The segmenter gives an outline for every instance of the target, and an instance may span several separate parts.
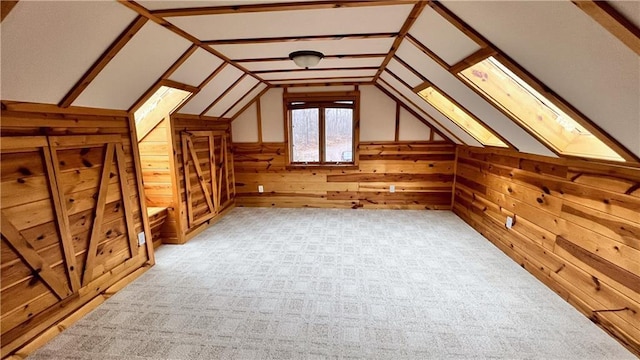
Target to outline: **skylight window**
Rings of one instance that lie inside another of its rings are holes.
[[[154,122],[158,117],[163,118],[183,103],[191,94],[191,92],[165,86],[161,86],[134,114],[134,117],[137,124],[145,118],[150,118],[150,121]]]
[[[455,123],[482,144],[486,146],[492,146],[508,148],[509,146],[485,127],[481,122],[473,117],[448,98],[446,97],[435,88],[431,86],[418,92],[418,95],[439,111],[444,115]]]
[[[536,135],[560,154],[583,157],[619,161],[626,161],[622,157],[601,140],[586,129],[577,121],[558,107],[493,57],[490,57],[458,73],[461,78],[485,95],[487,99],[495,104],[516,121]]]

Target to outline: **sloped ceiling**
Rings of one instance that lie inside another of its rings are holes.
[[[436,85],[520,151],[555,157],[548,148],[452,75],[449,68],[487,46],[493,46],[512,59],[634,154],[640,157],[640,59],[638,49],[632,49],[579,7],[569,2],[503,1],[444,1],[439,4],[469,26],[462,30],[428,1],[288,1],[248,0],[234,1],[32,2],[22,0],[2,22],[2,100],[117,109],[131,111],[160,81],[180,83],[195,93],[179,112],[234,119],[268,88],[312,84],[374,84],[421,115],[454,142],[475,146],[483,146],[417,95],[415,88],[426,82]],[[322,51],[326,55],[317,68],[306,70],[297,68],[287,56],[291,51],[308,50]],[[615,3],[611,6],[637,27],[640,20],[640,5],[635,2]]]

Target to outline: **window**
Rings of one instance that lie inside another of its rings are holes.
[[[285,101],[288,112],[289,152],[289,164],[295,166],[318,165],[355,165],[356,128],[358,92],[350,92],[343,95],[313,94],[293,94],[285,95]]]
[[[135,111],[134,116],[137,132],[138,141],[142,139],[166,117],[176,109],[193,94],[191,92],[170,87],[164,86],[160,86],[143,104]]]
[[[618,161],[626,161],[622,157],[601,140],[586,129],[577,121],[536,90],[492,56],[462,71],[458,75],[517,122],[536,135],[558,153],[566,155]]]
[[[418,95],[440,112],[468,133],[479,142],[486,146],[493,146],[507,148],[510,146],[489,130],[478,120],[435,88],[432,85],[418,92]]]

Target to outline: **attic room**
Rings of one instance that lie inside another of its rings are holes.
[[[640,1],[420,1],[416,0],[286,1],[255,0],[149,1],[1,1],[0,234],[1,359],[449,359],[472,358],[537,359],[632,359],[640,356]]]

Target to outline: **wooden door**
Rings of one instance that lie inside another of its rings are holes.
[[[228,133],[217,131],[196,131],[188,132],[181,132],[182,154],[186,194],[187,214],[189,228],[196,226],[212,218],[231,203],[235,196],[235,185],[233,179],[233,160],[228,150]]]
[[[2,291],[2,335],[34,316],[76,294],[93,280],[136,255],[138,251],[129,185],[136,183],[126,172],[126,161],[120,135],[93,135],[87,136],[19,137],[3,138],[0,146],[2,153],[2,198],[1,209]]]

